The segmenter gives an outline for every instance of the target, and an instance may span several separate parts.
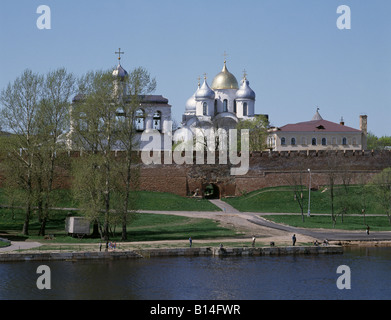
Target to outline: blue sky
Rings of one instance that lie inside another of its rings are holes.
[[[210,85],[214,76],[221,71],[224,59],[223,52],[227,52],[227,67],[240,81],[245,68],[252,88],[256,93],[256,113],[269,114],[271,123],[277,126],[310,120],[318,107],[324,119],[337,122],[343,117],[346,125],[359,128],[359,114],[368,114],[368,130],[379,136],[391,134],[391,1],[387,0],[223,0],[145,0],[139,1],[109,0],[1,0],[0,23],[0,89],[4,88],[27,68],[43,73],[56,68],[63,67],[79,76],[90,70],[113,68],[117,62],[115,52],[120,47],[125,53],[121,61],[124,68],[129,70],[142,65],[156,78],[158,85],[155,94],[160,94],[168,98],[172,107],[173,118],[180,122],[186,101],[196,90],[198,77],[206,73]],[[38,5],[48,5],[51,10],[51,30],[40,30],[35,26],[39,16],[36,12]],[[339,5],[348,5],[351,10],[351,30],[339,30],[336,25],[338,15],[336,11]]]

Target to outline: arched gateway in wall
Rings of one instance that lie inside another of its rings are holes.
[[[221,195],[220,192],[220,188],[215,184],[211,183],[205,185],[203,191],[203,195],[205,199],[220,199]]]

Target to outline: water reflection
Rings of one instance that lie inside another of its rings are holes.
[[[4,263],[0,264],[0,299],[111,299],[156,300],[160,299],[191,300],[224,300],[293,299],[391,299],[391,248],[361,248],[359,249],[349,249],[342,255],[259,257],[220,258],[212,257],[192,257],[147,259],[112,261],[58,262],[36,262]],[[51,268],[52,290],[38,290],[36,286],[38,275],[36,271],[39,264],[46,264]],[[350,266],[352,275],[352,290],[339,290],[336,286],[336,281],[339,275],[335,272],[341,264]]]

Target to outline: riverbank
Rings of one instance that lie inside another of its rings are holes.
[[[331,254],[339,254],[343,253],[343,247],[336,245],[329,245],[327,246],[296,246],[274,247],[246,248],[222,247],[178,248],[145,249],[124,251],[92,252],[94,251],[76,252],[9,252],[0,254],[0,262],[31,261],[72,261],[95,260],[115,260],[160,257],[201,256],[215,256],[219,257],[238,256],[270,256],[293,255],[308,255]]]

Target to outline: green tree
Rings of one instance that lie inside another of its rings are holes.
[[[34,156],[39,146],[38,133],[38,111],[42,97],[44,77],[26,69],[21,76],[16,78],[14,82],[8,84],[7,88],[2,90],[0,97],[0,101],[2,108],[0,118],[2,122],[2,127],[14,135],[9,139],[4,140],[3,150],[6,155],[6,160],[5,165],[8,166],[6,180],[9,185],[24,191],[25,213],[25,218],[22,231],[24,235],[29,235],[29,224],[33,208],[34,196],[33,171]]]
[[[383,136],[379,138],[372,133],[370,131],[367,136],[367,148],[370,150],[384,150],[388,148],[391,148],[391,137],[389,136]]]
[[[125,155],[124,159],[125,163],[117,168],[121,183],[118,187],[117,191],[120,198],[121,207],[117,209],[122,213],[122,221],[121,219],[122,229],[121,238],[123,241],[127,239],[127,225],[129,221],[134,218],[135,214],[129,215],[129,211],[134,212],[136,208],[137,198],[137,193],[133,191],[138,190],[139,174],[139,159],[134,152],[135,148],[139,146],[136,136],[136,130],[135,126],[136,116],[136,112],[139,108],[144,96],[152,93],[156,88],[156,81],[144,67],[137,67],[123,80],[127,95],[124,99],[119,99],[121,104],[120,109],[121,112],[118,117],[118,141]]]
[[[38,124],[37,136],[39,143],[39,147],[36,153],[35,158],[36,163],[35,168],[38,189],[38,208],[41,225],[39,235],[44,236],[47,220],[49,216],[49,209],[53,202],[53,191],[56,172],[56,166],[63,164],[66,159],[65,154],[65,146],[60,140],[61,137],[69,127],[69,116],[70,100],[75,91],[75,77],[63,68],[49,72],[45,75],[42,100],[39,106],[37,114],[37,126]]]
[[[121,105],[120,101],[116,97],[117,88],[110,71],[98,71],[96,72],[90,72],[81,78],[79,88],[82,98],[72,106],[72,119],[77,124],[74,128],[75,132],[74,141],[77,147],[83,151],[83,156],[73,164],[82,167],[88,175],[82,173],[78,168],[74,170],[76,196],[79,202],[89,215],[89,217],[100,222],[101,237],[107,241],[109,236],[109,224],[111,201],[115,181],[112,168],[115,160],[112,151],[116,148],[118,129],[117,112]],[[81,192],[84,188],[88,189],[90,193]]]
[[[379,204],[384,210],[387,216],[391,225],[391,168],[385,168],[382,172],[375,175],[372,180],[372,186],[373,184],[375,194]]]
[[[243,120],[237,124],[236,129],[239,131],[243,129],[249,129],[249,151],[262,151],[266,149],[266,140],[268,133],[267,131],[269,127],[269,122],[266,116],[262,115],[256,115],[253,119]],[[238,134],[238,139],[239,149],[240,151],[240,134]]]

